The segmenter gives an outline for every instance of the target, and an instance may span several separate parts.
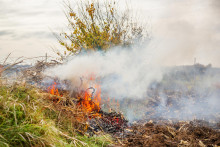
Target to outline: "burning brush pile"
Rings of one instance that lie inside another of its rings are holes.
[[[102,132],[109,133],[113,135],[122,135],[124,130],[127,126],[128,121],[124,117],[121,113],[115,111],[110,107],[111,103],[109,99],[105,100],[101,99],[101,89],[100,85],[96,84],[93,86],[89,86],[89,88],[84,89],[81,87],[78,88],[77,91],[69,91],[61,89],[60,83],[55,82],[47,88],[49,95],[48,99],[52,101],[54,106],[59,110],[61,114],[65,114],[67,116],[73,117],[74,123],[79,125],[78,132],[82,134],[87,134],[91,135],[98,134]],[[104,105],[104,102],[109,105],[102,109],[108,109],[107,112],[102,110],[101,105]],[[89,78],[90,83],[94,83],[95,79],[92,77]]]

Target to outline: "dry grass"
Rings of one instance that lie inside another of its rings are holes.
[[[98,137],[89,137],[78,134],[76,130],[81,129],[86,125],[76,120],[76,117],[70,115],[75,111],[71,105],[68,106],[73,109],[68,111],[61,108],[64,108],[63,101],[59,103],[54,102],[53,100],[48,98],[48,95],[36,88],[32,86],[22,85],[19,84],[11,86],[0,85],[0,146],[105,146],[110,143],[107,139],[102,136]]]

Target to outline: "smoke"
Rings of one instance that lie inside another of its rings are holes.
[[[210,66],[197,65],[168,68],[159,63],[161,56],[167,52],[160,52],[160,54],[155,54],[155,50],[152,48],[152,44],[148,42],[148,45],[139,46],[135,46],[128,48],[117,47],[105,52],[99,52],[83,53],[73,57],[63,64],[51,69],[48,69],[45,73],[48,75],[56,77],[62,80],[67,80],[72,82],[72,88],[73,90],[82,85],[82,81],[85,89],[89,88],[90,86],[86,80],[90,75],[94,75],[100,83],[102,91],[102,97],[105,98],[118,99],[121,103],[121,109],[130,122],[144,118],[148,118],[147,113],[154,111],[153,118],[160,118],[184,120],[200,119],[211,120],[219,120],[218,116],[220,111],[218,104],[220,103],[220,89],[215,85],[220,83],[220,70]],[[130,103],[125,101],[130,100]]]
[[[79,55],[75,56],[66,63],[65,64],[49,70],[45,72],[47,74],[55,76],[62,80],[68,80],[72,81],[74,87],[78,87],[81,83],[81,79],[87,77],[91,75],[95,75],[96,79],[101,79],[102,92],[108,93],[109,97],[113,97],[117,99],[132,97],[139,98],[143,98],[144,95],[146,95],[146,90],[149,84],[154,80],[160,80],[162,77],[162,69],[156,64],[156,60],[152,58],[153,51],[150,47],[138,46],[132,46],[134,47],[127,48],[117,47],[106,52],[100,52],[86,53]]]
[[[216,71],[212,68],[206,68],[204,73],[200,71],[191,77],[189,73],[191,69],[193,71],[197,69],[194,66],[193,69],[187,68],[178,71],[184,73],[188,73],[186,76],[189,78],[183,78],[180,74],[176,76],[180,79],[178,80],[173,79],[169,82],[177,84],[175,85],[177,86],[173,89],[167,85],[163,85],[163,89],[160,89],[160,95],[161,101],[159,105],[156,109],[158,116],[171,119],[174,118],[180,120],[187,120],[200,119],[214,122],[218,122],[220,119],[219,117],[220,109],[218,105],[220,102],[220,89],[215,85],[220,82],[219,78],[220,70]],[[175,93],[170,95],[172,96],[170,98],[169,95],[166,90],[170,90]]]
[[[140,4],[136,2],[137,8],[144,12],[142,13],[148,15],[151,21],[153,35],[153,41],[155,41],[155,47],[160,51],[167,52],[166,55],[161,57],[161,61],[163,61],[163,64],[170,65],[188,65],[193,63],[193,59],[196,58],[199,63],[206,64],[212,63],[215,66],[220,66],[220,60],[218,56],[220,53],[220,18],[219,20],[220,15],[219,11],[220,9],[219,0],[212,0],[208,1],[202,0],[187,0],[183,1],[169,0],[149,0],[147,1],[141,1]],[[143,17],[146,18],[146,15]]]
[[[220,60],[219,56],[220,52],[220,10],[220,0],[214,0],[207,1],[201,0],[189,0],[183,1],[167,0],[168,3],[162,0],[155,1],[151,0],[145,2],[145,6],[158,4],[158,9],[150,9],[144,8],[148,15],[152,15],[152,40],[141,46],[135,45],[129,48],[118,47],[111,49],[107,52],[95,52],[82,54],[74,57],[64,64],[48,70],[44,73],[55,76],[62,80],[71,80],[74,89],[81,84],[81,79],[89,75],[95,75],[97,79],[101,79],[101,84],[102,92],[107,93],[110,98],[118,99],[122,101],[122,107],[127,117],[131,121],[145,117],[147,113],[153,109],[155,117],[176,118],[182,120],[189,120],[195,118],[201,119],[217,115],[220,111],[218,105],[220,102],[219,89],[213,85],[219,82],[220,77],[215,75],[219,75],[220,72],[215,72],[210,69],[201,76],[200,73],[193,75],[187,71],[194,71],[196,67],[190,68],[185,68],[180,70],[164,68],[165,66],[186,65],[192,65],[195,57],[199,63],[206,64],[212,63],[215,66],[220,66]],[[154,90],[154,95],[150,95],[147,91],[152,86]],[[132,100],[130,105],[124,101],[128,98]],[[167,90],[175,93],[171,98]],[[170,78],[164,78],[169,71],[170,73]],[[184,77],[180,74],[171,74],[178,72],[184,73]],[[156,83],[163,86],[153,86],[152,83]],[[152,105],[148,104],[153,100]]]

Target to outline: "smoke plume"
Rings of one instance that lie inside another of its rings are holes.
[[[180,70],[168,68],[164,68],[165,66],[186,65],[192,65],[195,57],[199,63],[206,64],[212,63],[215,66],[220,66],[220,47],[220,18],[220,1],[216,0],[205,1],[199,0],[192,0],[181,1],[167,0],[168,4],[161,0],[157,1],[149,1],[145,4],[157,4],[162,3],[158,9],[159,12],[151,15],[155,16],[152,20],[152,39],[143,45],[135,45],[129,48],[116,47],[106,52],[97,52],[81,54],[70,59],[64,64],[48,70],[47,69],[46,74],[55,76],[62,80],[68,80],[72,81],[73,88],[79,86],[82,78],[90,75],[94,75],[101,80],[101,87],[103,92],[108,94],[108,97],[122,100],[122,106],[126,116],[131,121],[142,118],[146,115],[150,106],[144,103],[153,99],[160,102],[151,107],[155,112],[154,117],[176,118],[180,120],[187,120],[195,118],[203,119],[219,114],[220,110],[218,104],[220,103],[219,94],[219,88],[215,86],[220,82],[219,71],[216,69],[201,67],[206,71],[200,71],[200,67],[184,68]],[[146,92],[149,87],[155,90],[158,96],[152,97]],[[133,102],[131,107],[126,104],[123,105],[125,99],[137,100],[137,102]],[[175,98],[169,98],[169,93],[165,93],[170,90],[178,93],[171,96],[181,95]],[[153,8],[149,10],[145,10],[150,16],[152,12],[157,12]],[[170,78],[164,78],[168,73]],[[155,87],[153,83],[157,83]]]
[[[57,77],[62,80],[68,80],[72,81],[74,87],[78,87],[81,83],[81,79],[90,75],[95,75],[96,79],[101,78],[102,91],[108,93],[110,97],[113,97],[117,99],[130,97],[141,98],[145,95],[148,85],[154,80],[160,80],[162,77],[162,70],[159,66],[155,64],[156,58],[152,58],[152,52],[150,48],[146,47],[134,46],[135,47],[127,48],[117,47],[106,52],[99,52],[87,53],[75,56],[66,63],[53,69],[48,70],[47,73],[51,74]]]

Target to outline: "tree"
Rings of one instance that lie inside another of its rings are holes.
[[[65,56],[68,52],[71,54],[77,54],[82,51],[82,49],[89,51],[103,50],[105,51],[112,47],[117,46],[127,46],[133,44],[135,40],[141,41],[148,36],[145,27],[139,23],[133,20],[133,19],[128,8],[123,11],[119,11],[116,1],[112,0],[108,0],[102,1],[97,0],[93,1],[82,1],[77,5],[78,9],[74,9],[69,3],[65,3],[66,12],[65,12],[68,23],[68,32],[62,32],[59,36],[57,35],[58,40],[61,45],[64,46],[67,51],[64,52]]]

